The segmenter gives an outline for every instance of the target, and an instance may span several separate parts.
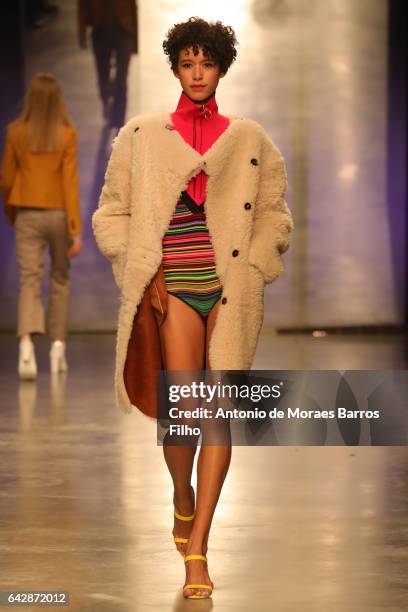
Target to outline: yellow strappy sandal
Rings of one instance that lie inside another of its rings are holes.
[[[174,511],[174,517],[182,521],[190,521],[194,520],[195,516],[195,512],[194,510],[193,514],[188,516],[182,515],[175,510]],[[181,537],[177,536],[173,536],[174,542],[176,543],[180,543],[187,544],[189,540],[188,538]],[[194,503],[195,501],[195,492],[193,487],[190,483],[190,487],[193,492],[194,496]],[[185,556],[182,551],[179,551],[180,553],[183,557]],[[173,505],[174,503],[174,497],[173,499]]]
[[[201,599],[208,598],[212,595],[213,587],[207,584],[192,584],[188,583],[183,586],[183,597],[190,599]],[[204,595],[184,595],[184,591],[187,589],[198,589],[196,588],[203,589],[207,589],[208,593]],[[198,555],[193,554],[189,555],[186,555],[184,559],[185,563],[190,560],[201,560],[207,563],[207,558],[203,555]]]
[[[182,515],[175,511],[174,512],[174,517],[180,520],[185,521],[191,521],[193,520],[195,516],[195,512],[191,515],[190,516],[186,516]],[[187,538],[180,537],[176,536],[173,537],[175,543],[188,543],[189,539]]]

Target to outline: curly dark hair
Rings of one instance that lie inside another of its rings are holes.
[[[212,59],[219,65],[221,72],[226,73],[236,57],[237,52],[235,47],[238,43],[232,26],[225,26],[219,21],[215,22],[208,22],[201,18],[197,17],[190,17],[188,21],[176,24],[167,32],[166,38],[163,42],[163,49],[168,58],[172,70],[177,71],[178,66],[179,52],[184,49],[192,47],[195,56],[199,53],[199,46],[203,49],[204,56]]]

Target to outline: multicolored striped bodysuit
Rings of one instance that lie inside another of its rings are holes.
[[[222,287],[216,272],[213,247],[206,222],[205,211],[203,205],[198,206],[184,191],[178,202],[162,242],[163,257],[162,264],[166,282],[167,291],[185,302],[206,319],[213,306],[221,296]]]

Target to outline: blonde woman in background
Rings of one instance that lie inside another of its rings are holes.
[[[16,229],[16,246],[20,277],[17,333],[20,340],[18,371],[21,378],[32,379],[38,375],[32,334],[47,332],[51,338],[50,365],[52,372],[66,371],[65,342],[67,329],[69,298],[69,276],[70,258],[77,256],[82,248],[78,185],[77,156],[77,136],[64,104],[63,96],[58,82],[52,75],[40,73],[34,77],[26,94],[22,112],[18,119],[8,125],[5,147],[1,169],[1,180],[6,216]],[[48,248],[50,256],[50,291],[46,325],[41,296],[41,287],[43,278],[45,253]]]

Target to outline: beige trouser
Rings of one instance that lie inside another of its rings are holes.
[[[25,208],[20,208],[15,222],[16,234],[16,246],[20,277],[19,299],[18,306],[18,335],[45,332],[45,323],[44,310],[41,298],[41,290],[44,273],[45,252],[48,245],[51,260],[50,273],[50,287],[47,318],[47,332],[52,340],[64,340],[66,335],[69,301],[69,271],[70,261],[68,257],[69,240],[67,228],[66,214],[64,210],[46,210]]]

